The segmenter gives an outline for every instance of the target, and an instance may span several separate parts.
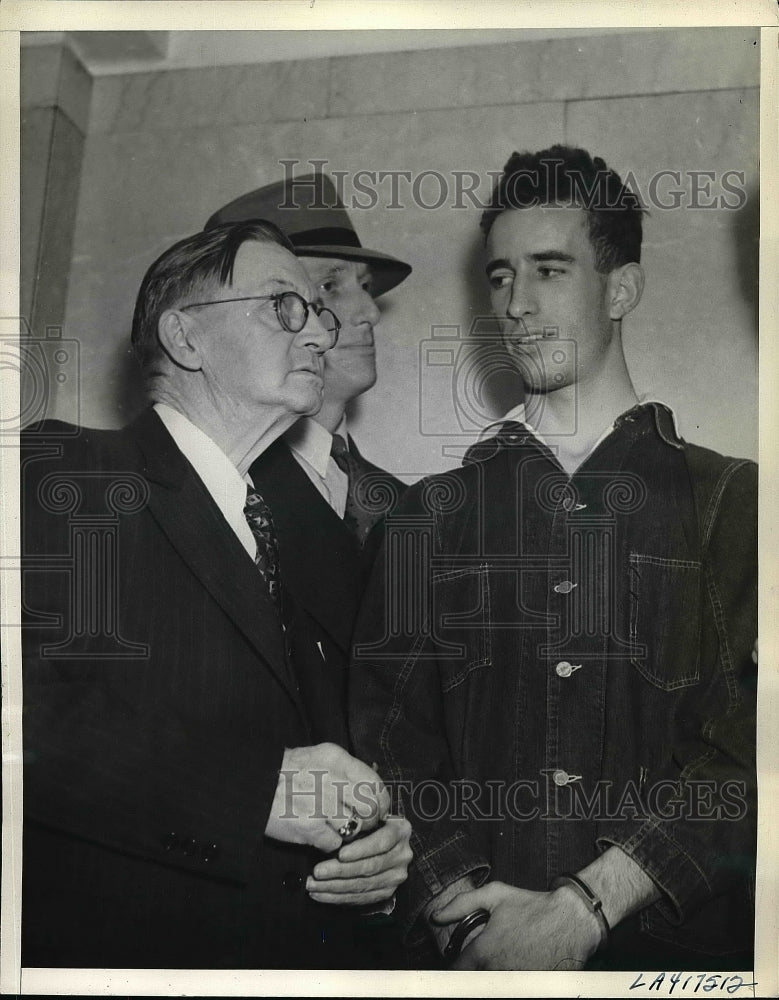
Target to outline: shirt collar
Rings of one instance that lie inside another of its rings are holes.
[[[326,475],[331,452],[333,435],[314,419],[310,417],[303,417],[296,422],[290,430],[285,433],[284,438],[291,450],[309,464],[324,479]],[[346,436],[346,422],[344,417],[335,432],[343,435],[345,440],[349,440]]]
[[[633,411],[647,406],[652,408],[658,433],[666,443],[681,449],[683,440],[679,432],[677,416],[672,408],[667,403],[648,394],[640,396],[637,405],[619,416],[614,423],[605,429],[599,440],[601,441]],[[501,418],[490,423],[483,428],[479,436],[480,441],[485,439],[507,421],[521,423],[540,441],[546,445],[545,439],[526,419],[525,403],[520,403],[511,409]]]
[[[223,512],[239,504],[242,510],[245,503],[248,479],[243,478],[237,468],[213,440],[179,411],[163,403],[155,403],[154,408],[180,450],[191,464],[213,498]]]

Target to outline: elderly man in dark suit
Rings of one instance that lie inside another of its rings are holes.
[[[259,455],[300,416],[316,412],[322,402],[324,353],[336,342],[339,324],[333,313],[313,301],[312,283],[275,226],[255,221],[196,234],[165,252],[149,269],[139,292],[132,333],[153,406],[122,431],[98,431],[50,421],[27,430],[23,440],[25,660],[25,838],[23,906],[23,963],[27,966],[289,968],[357,966],[351,902],[383,903],[405,877],[409,856],[405,821],[385,822],[389,797],[374,771],[334,743],[319,743],[299,688],[290,635],[300,626],[294,598],[279,579],[278,546],[270,509],[246,474]],[[305,890],[312,867],[325,852],[340,879],[323,906]]]

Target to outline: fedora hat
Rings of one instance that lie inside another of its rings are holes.
[[[329,257],[364,262],[370,265],[373,280],[372,295],[378,296],[400,284],[412,270],[411,266],[389,255],[363,247],[331,179],[327,174],[314,173],[269,184],[236,198],[213,214],[205,224],[205,230],[224,224],[262,218],[275,223],[290,240],[298,256]]]

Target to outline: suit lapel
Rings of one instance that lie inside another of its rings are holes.
[[[149,510],[193,573],[255,648],[296,703],[300,705],[299,696],[285,659],[283,635],[277,624],[276,613],[253,562],[227,523],[200,479],[183,455],[153,410],[149,410],[131,427],[145,459],[144,473],[150,485]]]
[[[363,557],[356,539],[315,488],[284,442],[277,441],[261,455],[250,470],[253,481],[272,509],[279,540],[282,582],[294,598],[325,630],[345,654],[349,653],[354,622],[358,610],[363,579]]]

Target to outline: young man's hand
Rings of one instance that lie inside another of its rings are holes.
[[[601,940],[601,927],[597,917],[575,891],[565,886],[550,892],[537,892],[516,888],[500,882],[492,882],[480,888],[461,894],[431,917],[432,922],[439,924],[454,924],[476,909],[483,908],[490,912],[490,921],[473,933],[451,968],[459,970],[579,970],[596,950]]]

